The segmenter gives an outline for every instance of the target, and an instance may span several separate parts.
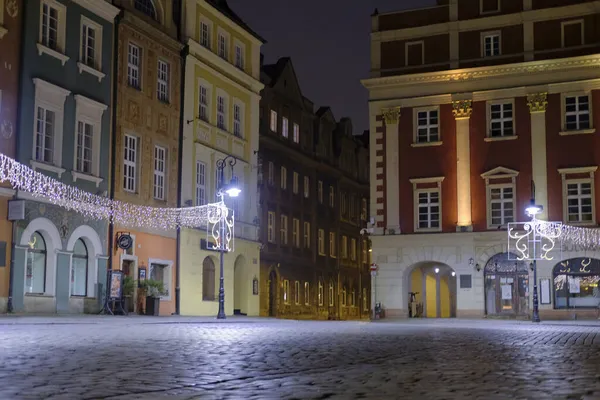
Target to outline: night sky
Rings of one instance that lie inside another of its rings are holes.
[[[268,42],[261,51],[265,54],[265,63],[275,63],[278,58],[287,56],[291,57],[303,94],[315,103],[315,110],[320,106],[327,105],[331,107],[337,120],[348,115],[353,121],[355,135],[368,128],[368,94],[358,80],[369,77],[370,59],[370,16],[376,7],[381,12],[435,5],[436,0],[229,0],[228,4],[238,15]]]

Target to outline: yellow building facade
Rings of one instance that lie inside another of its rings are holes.
[[[235,244],[234,251],[224,255],[225,314],[259,315],[258,279],[260,260],[260,246],[258,242],[257,175],[257,162],[260,90],[264,87],[260,82],[260,48],[264,41],[247,27],[227,5],[225,1],[186,0],[183,5],[182,35],[188,50],[185,59],[183,150],[182,155],[181,198],[182,206],[202,205],[217,201],[217,162],[230,156],[236,165],[228,165],[223,172],[225,183],[234,178],[242,191],[237,199],[224,199],[235,215]],[[205,227],[196,229],[182,229],[180,239],[181,315],[216,315],[218,310],[219,274],[219,253],[206,249],[212,238]]]

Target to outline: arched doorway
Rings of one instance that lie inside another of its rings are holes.
[[[202,278],[202,297],[203,301],[217,301],[217,289],[216,291],[217,283],[216,270],[215,265],[211,257],[207,256],[203,261]]]
[[[47,264],[47,246],[42,234],[36,230],[31,237],[26,262],[26,270],[25,293],[45,294],[46,290]]]
[[[234,266],[234,315],[247,315],[248,310],[249,286],[251,282],[247,275],[246,260],[241,254],[236,260]]]
[[[485,285],[485,305],[486,315],[491,316],[525,316],[529,314],[529,272],[527,263],[524,261],[516,261],[517,256],[509,253],[499,253],[489,259],[484,269]]]
[[[276,272],[272,270],[269,276],[269,293],[268,302],[269,300],[268,307],[268,315],[271,317],[277,317],[277,298],[278,280]]]
[[[80,237],[75,243],[72,256],[71,279],[71,296],[80,296],[84,297],[87,296],[88,268],[89,259],[87,247],[82,239]]]
[[[456,317],[456,273],[452,268],[445,264],[430,262],[417,263],[410,271],[409,276],[409,292],[406,299],[410,299],[410,292],[415,293],[415,306],[413,309],[413,316],[431,318],[452,318]]]

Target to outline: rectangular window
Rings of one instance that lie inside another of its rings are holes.
[[[323,306],[324,290],[323,285],[321,281],[319,281],[318,284],[318,306]]]
[[[289,244],[288,243],[288,217],[285,215],[281,215],[280,222],[280,244],[285,245]]]
[[[204,47],[210,49],[211,47],[211,30],[209,24],[205,23],[206,22],[201,22],[200,25],[200,44]]]
[[[329,243],[330,257],[335,258],[336,256],[336,236],[334,232],[330,232],[329,235]]]
[[[418,229],[436,229],[440,228],[440,192],[437,190],[432,190],[430,191],[421,191],[417,192],[418,206]]]
[[[293,192],[294,194],[298,194],[299,190],[299,174],[296,172],[294,172],[293,175]]]
[[[270,130],[273,132],[277,132],[277,128],[278,118],[277,112],[273,110],[271,110],[270,113]]]
[[[123,190],[130,192],[136,192],[137,188],[137,180],[138,138],[130,135],[124,135],[124,149]]]
[[[299,142],[300,144],[300,138],[299,125],[295,123],[293,125],[293,142],[298,144]]]
[[[280,170],[280,185],[281,189],[286,190],[287,188],[287,168],[282,166]]]
[[[154,198],[160,200],[165,200],[166,164],[166,148],[159,146],[155,146],[154,151],[154,182],[153,186]]]
[[[128,46],[128,64],[127,69],[128,85],[135,88],[139,89],[141,86],[140,78],[141,62],[141,50],[139,46],[129,43]]]
[[[565,130],[572,131],[590,129],[591,125],[590,120],[590,100],[588,95],[583,95],[579,96],[565,96]]]
[[[199,90],[199,119],[204,121],[209,122],[209,90],[206,86],[200,85]]]
[[[169,92],[170,70],[170,65],[166,62],[158,59],[157,74],[157,98],[161,101],[167,103],[169,102]]]
[[[310,287],[309,282],[305,282],[304,287],[304,304],[308,306],[309,304],[310,306]]]
[[[75,167],[76,171],[86,174],[92,174],[92,164],[93,130],[93,125],[78,120],[77,127],[76,150],[76,163]]]
[[[171,269],[169,265],[165,265],[152,263],[149,268],[149,279],[160,282],[163,284],[165,292],[160,297],[169,297],[170,295]]]
[[[42,107],[38,107],[37,110],[36,137],[36,149],[35,160],[41,162],[50,163],[50,164],[54,162],[54,149],[55,127],[56,115],[54,111],[51,111]]]
[[[504,102],[506,103],[490,104],[489,109],[490,116],[489,137],[499,137],[514,136],[513,106],[513,102]]]
[[[95,28],[84,22],[82,25],[81,50],[81,62],[88,66],[96,69],[100,69],[96,59],[96,41],[97,33]]]
[[[288,138],[288,120],[286,117],[282,117],[282,135],[284,138]]]
[[[323,183],[320,179],[318,182],[318,189],[317,187],[318,193],[318,200],[321,205],[323,202]]]
[[[323,256],[326,254],[325,251],[324,231],[323,229],[319,229],[318,232],[318,253]]]
[[[196,206],[200,206],[206,204],[206,164],[200,161],[196,161]]]
[[[292,240],[293,244],[296,248],[300,248],[300,223],[299,219],[293,218],[293,236]]]
[[[567,222],[578,223],[589,223],[593,221],[592,183],[591,180],[587,182],[567,182]]]
[[[356,239],[352,238],[350,244],[350,259],[355,262],[357,253],[356,244]]]
[[[500,11],[500,0],[480,0],[480,13],[482,14],[498,12]]]
[[[274,183],[274,166],[273,162],[269,162],[268,165],[268,183],[269,185],[273,185]]]
[[[237,104],[234,103],[233,111],[234,115],[234,132],[233,132],[236,137],[242,138],[243,136],[243,113],[241,105]]]
[[[309,177],[305,176],[304,179],[304,196],[305,198],[309,198],[310,192],[310,181]]]
[[[491,57],[500,55],[500,34],[487,34],[483,36],[483,57]]]
[[[294,296],[295,304],[298,305],[300,304],[300,283],[299,281],[295,281],[295,291]]]
[[[268,238],[267,238],[269,243],[275,243],[275,238],[274,234],[275,230],[275,212],[269,211],[268,214],[268,221],[267,234]]]
[[[489,185],[490,219],[490,223],[491,227],[498,227],[514,221],[514,190],[513,185]]]
[[[304,248],[309,249],[310,247],[310,222],[304,222],[304,227],[303,225],[304,231],[304,239],[303,244]]]
[[[218,128],[223,130],[227,130],[226,118],[227,104],[226,98],[218,94],[217,99],[217,126]]]
[[[244,51],[242,47],[243,46],[237,45],[235,47],[235,66],[240,69],[244,71],[244,64],[245,66],[244,57]]]
[[[329,307],[333,307],[334,305],[335,298],[334,289],[333,283],[329,283],[329,291],[328,295],[329,299]]]
[[[345,286],[342,290],[341,297],[341,306],[344,306],[344,308],[347,304],[347,292]]]
[[[285,304],[289,304],[289,291],[290,289],[288,280],[284,280],[283,285],[283,299]]]
[[[436,142],[440,140],[439,131],[439,126],[438,109],[434,110],[429,110],[417,111],[417,124],[416,143],[425,143]]]
[[[219,33],[218,36],[218,53],[219,57],[224,58],[222,59],[228,60],[228,50],[227,37],[223,34]]]
[[[418,66],[424,64],[424,44],[421,40],[420,42],[411,42],[405,44],[405,66]]]
[[[58,33],[59,13],[58,9],[45,2],[44,1],[42,8],[41,44],[51,49],[58,51]]]
[[[335,205],[335,191],[333,186],[330,186],[329,189],[329,204],[332,209]]]
[[[585,44],[584,33],[584,25],[583,20],[577,20],[575,21],[567,21],[561,23],[562,46],[563,48],[576,47],[581,46]]]
[[[341,253],[340,255],[342,259],[344,259],[348,258],[348,239],[346,235],[342,236],[341,245]]]

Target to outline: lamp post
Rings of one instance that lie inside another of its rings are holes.
[[[534,255],[532,262],[533,277],[534,281],[533,290],[533,309],[532,322],[540,323],[539,310],[538,292],[537,281],[537,261]],[[536,236],[538,221],[535,216],[543,211],[543,206],[535,204],[535,201],[532,197],[530,204],[526,209],[527,215],[531,217],[531,222],[533,233]],[[537,243],[535,236],[534,237],[534,245],[538,244]]]
[[[223,159],[217,160],[216,165],[218,174],[217,191],[217,196],[220,201],[224,201],[226,195],[235,198],[242,192],[235,184],[232,179],[228,185],[224,185],[224,171],[227,165],[229,165],[231,169],[233,179],[233,167],[236,163],[236,158],[228,155]],[[218,249],[220,253],[220,269],[219,292],[219,305],[217,319],[226,319],[226,315],[224,309],[224,300],[225,296],[224,289],[224,254],[227,250],[225,237],[226,233],[226,215],[221,215],[219,222],[219,244]],[[226,212],[222,210],[221,212]]]

